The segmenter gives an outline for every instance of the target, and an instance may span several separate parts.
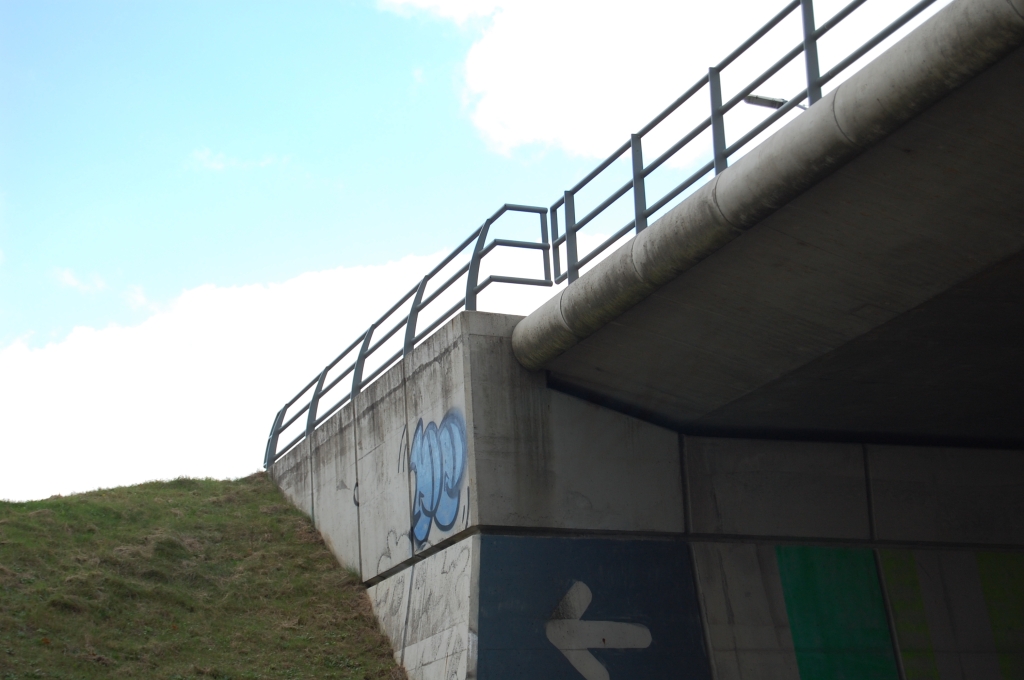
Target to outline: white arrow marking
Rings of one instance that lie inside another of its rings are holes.
[[[576,581],[556,607],[546,625],[546,635],[550,642],[558,648],[577,671],[587,680],[611,680],[608,671],[588,650],[593,648],[640,649],[648,647],[652,640],[649,629],[644,625],[606,621],[581,621],[580,619],[592,601],[592,593],[585,583]]]

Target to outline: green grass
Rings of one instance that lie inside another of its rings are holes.
[[[392,659],[390,646],[376,624],[367,595],[355,576],[340,568],[304,515],[290,507],[264,473],[236,481],[180,479],[26,503],[0,502],[0,680],[28,678],[80,679],[118,677],[161,678],[405,678]]]

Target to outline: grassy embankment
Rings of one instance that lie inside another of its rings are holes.
[[[263,473],[233,482],[185,479],[113,489],[30,503],[0,503],[0,680],[31,678],[85,679],[128,676],[142,678],[405,678],[392,661],[390,647],[375,623],[367,596],[355,577],[340,568],[306,518],[288,505]]]

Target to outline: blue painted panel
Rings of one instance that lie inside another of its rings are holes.
[[[553,538],[485,535],[481,537],[479,596],[478,680],[535,680],[588,678],[548,639],[547,624],[575,582],[584,582],[593,596],[580,620],[639,624],[650,630],[649,647],[632,649],[590,649],[591,653],[607,672],[605,677],[598,668],[589,676],[614,680],[662,680],[667,678],[710,679],[710,672],[697,605],[689,546],[683,542],[671,540],[630,540],[579,538]]]

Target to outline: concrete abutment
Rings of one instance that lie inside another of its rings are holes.
[[[511,333],[519,317],[463,311],[272,466],[269,472],[291,502],[310,515],[337,558],[366,581],[377,617],[411,678],[713,678],[915,677],[1024,678],[1024,451],[751,440],[686,436],[547,388],[544,375],[521,368],[512,355]]]

